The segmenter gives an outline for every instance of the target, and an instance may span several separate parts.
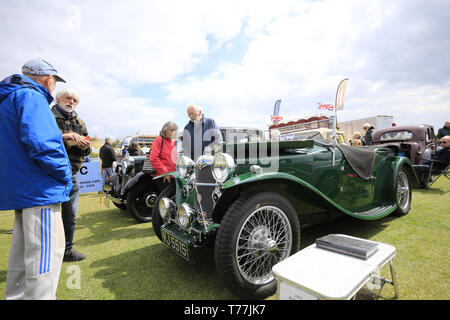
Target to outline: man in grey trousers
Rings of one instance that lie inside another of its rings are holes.
[[[34,59],[24,64],[21,74],[14,74],[0,82],[0,149],[2,153],[0,160],[0,210],[15,210],[13,233],[8,266],[6,289],[5,295],[6,299],[55,299],[64,254],[65,238],[61,215],[60,203],[69,200],[69,193],[72,187],[72,176],[70,163],[62,141],[62,136],[49,106],[53,99],[52,94],[58,81],[65,82],[48,62],[40,59]]]

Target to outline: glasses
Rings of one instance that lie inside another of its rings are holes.
[[[443,144],[447,144],[449,142],[447,141],[442,141],[439,143]]]

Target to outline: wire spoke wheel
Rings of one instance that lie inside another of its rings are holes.
[[[272,271],[273,266],[300,249],[300,225],[296,211],[290,202],[280,193],[268,191],[261,192],[247,193],[236,199],[226,211],[220,223],[220,227],[217,233],[215,243],[215,262],[220,277],[229,290],[241,298],[248,299],[262,299],[275,293],[277,284]]]
[[[409,211],[411,206],[412,192],[410,183],[407,175],[405,171],[399,170],[397,178],[397,185],[396,196],[397,208],[395,212],[396,216],[402,216],[406,215]]]
[[[292,241],[292,230],[288,219],[284,212],[278,208],[273,206],[266,206],[258,209],[251,213],[242,226],[239,232],[236,245],[236,259],[240,274],[248,282],[255,285],[265,285],[273,280],[272,266],[288,257],[291,251]]]
[[[410,188],[406,174],[404,172],[400,172],[398,179],[397,192],[397,200],[399,207],[403,209],[407,208],[409,204],[410,198],[409,193],[410,195]]]

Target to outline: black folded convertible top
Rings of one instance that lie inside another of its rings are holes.
[[[371,177],[372,169],[374,163],[375,155],[375,146],[358,146],[358,147],[339,144],[335,146],[343,153],[345,158],[348,162],[350,166],[355,172],[359,176],[367,181]]]

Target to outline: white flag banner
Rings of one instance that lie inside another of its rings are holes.
[[[349,79],[350,78],[345,78],[347,79],[342,80],[339,85],[337,91],[336,97],[336,101],[335,106],[336,106],[336,110],[343,110],[344,108],[344,99],[345,93]]]

